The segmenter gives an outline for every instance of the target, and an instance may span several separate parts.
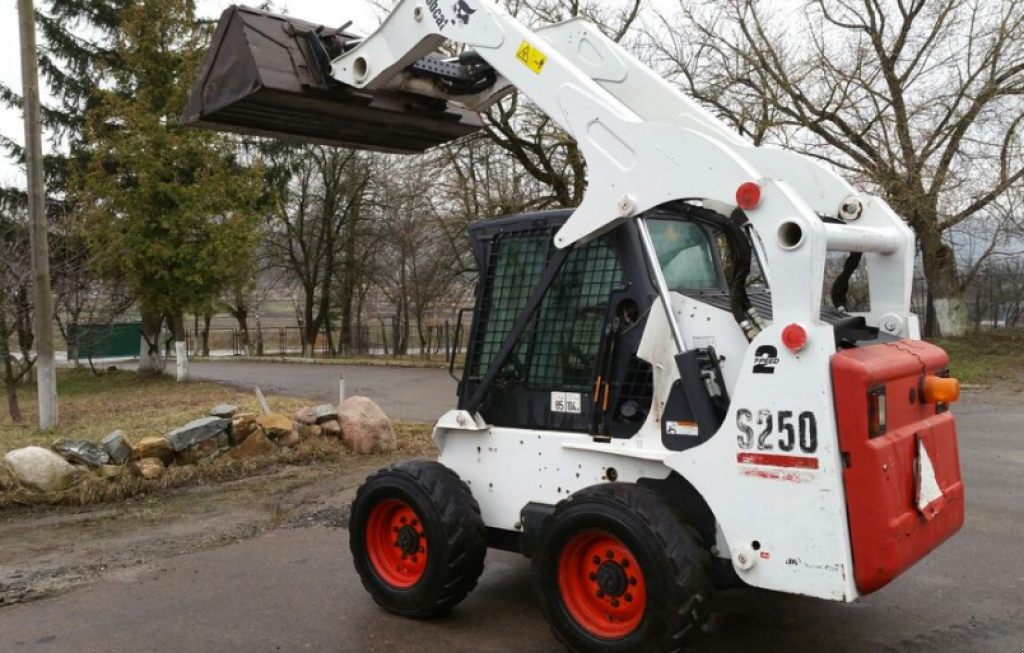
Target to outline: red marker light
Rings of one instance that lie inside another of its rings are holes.
[[[808,335],[804,327],[797,323],[793,323],[784,328],[781,336],[783,344],[791,351],[796,352],[804,348],[808,339]]]
[[[761,188],[757,183],[751,182],[745,182],[737,189],[736,196],[736,202],[738,207],[746,211],[754,209],[761,203],[762,197],[762,192]]]

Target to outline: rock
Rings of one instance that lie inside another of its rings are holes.
[[[102,447],[88,440],[78,440],[63,439],[55,441],[50,448],[69,462],[96,468],[109,463],[111,458]]]
[[[268,413],[260,416],[257,420],[257,422],[271,439],[286,435],[293,430],[291,420],[281,415],[272,413]]]
[[[319,424],[330,421],[337,421],[339,416],[337,408],[330,404],[323,404],[315,408],[316,423]]]
[[[279,437],[276,442],[279,447],[294,447],[302,441],[302,438],[298,431],[294,430],[287,435]]]
[[[317,438],[323,436],[323,431],[322,427],[317,425],[312,426],[308,427],[309,435],[308,437],[313,438]]]
[[[139,459],[134,463],[136,471],[144,478],[152,480],[160,478],[164,473],[166,468],[164,462],[159,458],[152,457]]]
[[[149,458],[158,458],[166,463],[170,463],[174,457],[174,450],[171,444],[166,438],[157,436],[151,436],[142,439],[137,442],[135,446],[133,456],[135,460],[139,460]]]
[[[101,445],[108,455],[111,462],[115,465],[122,465],[130,458],[133,450],[133,445],[121,430],[116,430],[107,436],[101,441]]]
[[[397,447],[397,440],[389,419],[379,406],[368,398],[356,396],[349,399],[338,406],[339,420],[342,431],[342,440],[349,449],[358,454],[371,454],[395,451]]]
[[[276,454],[280,449],[265,434],[261,428],[258,428],[246,438],[244,442],[229,451],[229,455],[235,458],[250,457]]]
[[[196,464],[201,460],[213,456],[220,448],[218,440],[205,440],[184,451],[175,453],[175,460],[177,464],[184,466]]]
[[[294,431],[298,434],[301,440],[305,440],[311,438],[311,427],[306,425],[295,425]]]
[[[239,410],[237,406],[228,404],[221,404],[211,409],[209,414],[213,417],[223,419],[230,419],[234,417]]]
[[[96,470],[97,475],[102,478],[110,480],[120,477],[124,473],[125,467],[118,464],[112,465],[103,465]]]
[[[294,421],[306,425],[314,425],[317,423],[316,412],[315,408],[307,406],[296,412],[293,417]]]
[[[216,439],[220,433],[227,431],[231,427],[232,423],[230,419],[210,417],[195,420],[181,427],[170,432],[166,437],[171,444],[175,452],[183,451],[201,442],[212,439]]]
[[[262,428],[258,424],[252,423],[249,428],[243,431],[235,431],[234,434],[235,446],[242,444],[250,435],[258,431],[262,433]]]
[[[233,439],[235,445],[239,444],[244,441],[246,437],[258,427],[255,416],[244,416],[246,417],[236,418],[233,423],[232,433]]]
[[[59,455],[42,447],[31,446],[26,448],[12,451],[6,454],[3,459],[13,476],[23,485],[31,489],[43,492],[58,491],[66,488],[81,471]]]
[[[333,437],[340,437],[342,433],[342,429],[341,424],[337,421],[329,421],[319,425],[324,436]]]

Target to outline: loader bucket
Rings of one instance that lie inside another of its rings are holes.
[[[322,34],[330,34],[328,46],[359,37],[342,32],[323,32],[314,24],[245,7],[233,6],[224,11],[182,120],[187,125],[251,135],[395,153],[418,153],[481,129],[480,115],[440,100],[392,90],[361,90],[339,84],[325,74],[330,48],[319,47],[325,41],[311,42]]]

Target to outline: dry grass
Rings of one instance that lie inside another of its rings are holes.
[[[82,370],[61,370],[59,377],[61,425],[57,433],[40,433],[34,426],[37,420],[34,387],[23,387],[19,393],[26,420],[15,425],[5,411],[0,421],[0,454],[12,449],[35,444],[46,447],[57,437],[82,438],[97,441],[115,429],[121,429],[133,440],[152,435],[159,435],[204,415],[215,405],[225,403],[237,405],[242,412],[260,412],[254,395],[212,383],[177,383],[167,378],[140,378],[130,372],[114,372],[98,377]],[[121,501],[131,497],[197,485],[234,480],[261,474],[278,465],[342,465],[370,462],[373,458],[352,456],[336,439],[320,438],[303,442],[289,452],[267,457],[238,460],[226,457],[206,461],[194,466],[170,467],[160,479],[148,480],[126,473],[114,480],[104,480],[92,474],[84,474],[63,492],[42,494],[21,488],[0,464],[0,510],[13,507],[82,506]],[[390,459],[398,460],[433,455],[429,424],[394,422],[399,449],[391,455],[375,457],[384,465]],[[286,415],[311,402],[298,398],[270,396],[268,400],[272,409]]]
[[[58,394],[60,398],[60,426],[56,433],[44,434],[37,431],[38,414],[34,385],[21,386],[18,394],[25,420],[18,425],[12,422],[5,406],[0,406],[0,452],[34,444],[48,445],[58,437],[98,440],[116,429],[122,429],[133,441],[151,435],[161,435],[192,420],[205,416],[216,405],[226,403],[238,405],[242,412],[260,413],[255,395],[210,382],[177,383],[169,377],[140,378],[133,372],[115,371],[97,377],[87,370],[60,369],[58,379]],[[269,396],[268,400],[272,409],[286,415],[311,402],[298,398]]]
[[[92,474],[83,474],[66,490],[44,494],[21,488],[0,464],[0,510],[16,507],[86,506],[123,501],[129,498],[181,488],[235,480],[259,475],[281,465],[301,466],[318,464],[342,467],[347,465],[374,462],[384,465],[390,461],[433,456],[434,451],[429,425],[418,423],[396,422],[394,426],[398,442],[398,449],[390,454],[376,456],[356,456],[348,452],[337,438],[320,438],[304,441],[292,450],[275,455],[243,459],[234,459],[226,456],[201,462],[197,465],[169,468],[160,479],[148,480],[126,472],[116,479],[106,480]]]

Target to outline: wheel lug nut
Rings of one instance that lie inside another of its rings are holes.
[[[599,556],[595,555],[593,559],[593,563],[596,565],[600,565],[601,563],[601,559]]]
[[[630,585],[634,585],[633,586],[637,585],[637,579],[634,577],[630,577],[629,581]]]
[[[597,598],[602,598],[604,597],[604,593],[603,591],[599,589],[596,593]]]
[[[402,524],[406,524],[407,523],[407,519],[406,517],[402,517],[401,516],[400,521]]]
[[[619,607],[619,602],[617,599],[613,598],[612,600],[611,598],[611,603],[612,607]]]
[[[612,559],[614,558],[614,552],[610,550],[606,552],[606,554],[607,558]]]
[[[633,598],[631,594],[627,593],[626,593],[624,597],[627,603],[628,602],[632,602]]]
[[[418,557],[414,555],[412,558],[412,562],[414,563],[418,563]]]
[[[623,559],[621,563],[622,567],[626,568],[630,564],[628,559]]]
[[[596,581],[596,577],[597,578],[595,573],[591,572],[588,577],[589,577],[589,580],[594,581]]]

